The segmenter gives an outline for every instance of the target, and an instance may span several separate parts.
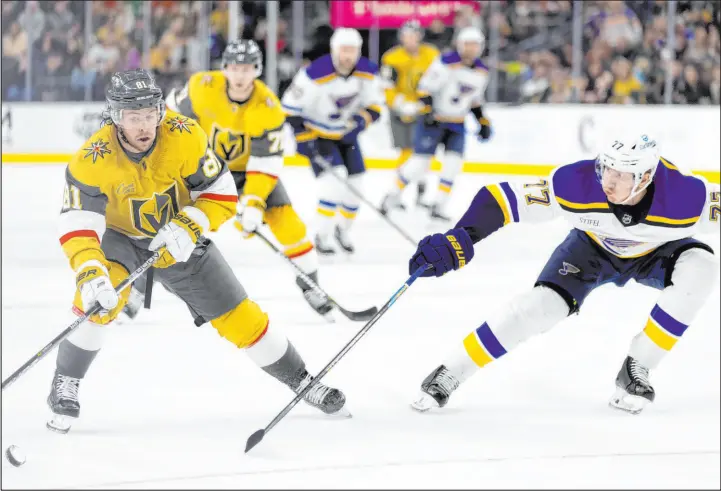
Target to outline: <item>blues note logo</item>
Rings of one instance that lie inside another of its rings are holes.
[[[580,269],[573,265],[569,263],[565,262],[563,262],[563,268],[559,270],[559,274],[560,274],[564,276],[570,274],[576,274],[580,272]]]

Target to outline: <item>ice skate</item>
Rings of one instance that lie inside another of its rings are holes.
[[[616,378],[616,391],[609,402],[610,406],[633,414],[637,414],[641,412],[647,404],[654,401],[655,397],[655,392],[649,381],[649,369],[641,365],[633,358],[629,356],[625,360]]]
[[[334,256],[337,252],[334,246],[330,237],[317,234],[315,237],[315,247],[318,254],[325,256]]]
[[[64,434],[68,432],[75,419],[79,418],[80,408],[78,397],[79,385],[80,380],[75,378],[56,373],[51,384],[51,391],[47,399],[47,402],[53,414],[51,420],[46,423],[46,427],[53,431]]]
[[[395,194],[387,194],[384,198],[381,204],[380,209],[381,214],[385,216],[389,214],[392,209],[399,209],[405,211],[405,205],[401,201],[399,196]]]
[[[425,412],[431,409],[444,407],[447,403],[452,392],[457,389],[460,383],[457,378],[450,373],[444,365],[441,365],[432,372],[421,384],[421,392],[416,400],[411,405],[412,408],[420,412]]]
[[[439,205],[433,205],[430,209],[430,215],[431,219],[440,221],[445,222],[451,222],[451,219]]]
[[[342,228],[336,225],[334,235],[336,240],[343,250],[349,254],[353,254],[355,252],[355,248],[351,240],[347,229]]]
[[[423,199],[426,194],[426,184],[421,181],[417,184],[416,207],[423,208],[431,211],[432,206],[428,203],[423,200]]]
[[[304,395],[303,400],[309,405],[321,410],[326,414],[338,417],[349,418],[352,414],[345,408],[345,395],[338,389],[330,387],[318,382]],[[294,389],[297,394],[301,392],[314,378],[306,371],[303,375],[303,378],[299,385]]]
[[[334,307],[334,306],[326,296],[306,283],[301,277],[296,277],[296,283],[302,291],[304,297],[307,302],[316,312],[327,320],[333,322],[334,319],[331,313]],[[317,279],[311,276],[312,279],[316,280]]]

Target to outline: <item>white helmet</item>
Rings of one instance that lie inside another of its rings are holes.
[[[632,173],[634,178],[634,186],[626,202],[638,194],[652,182],[659,162],[660,154],[659,146],[656,140],[645,133],[636,137],[628,139],[614,139],[602,147],[598,156],[596,166],[597,176],[601,179],[605,167],[621,172]],[[641,180],[646,173],[650,173],[650,178],[647,183],[640,187]]]
[[[480,44],[481,48],[481,52],[483,52],[485,45],[485,37],[481,30],[477,28],[473,27],[463,27],[458,33],[456,40],[456,46],[458,47],[460,43],[467,42],[475,42]]]
[[[330,42],[331,53],[335,51],[341,46],[353,46],[361,49],[363,43],[362,38],[358,31],[356,29],[348,28],[338,28],[331,37]]]

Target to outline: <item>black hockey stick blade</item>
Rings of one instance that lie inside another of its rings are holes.
[[[378,308],[374,306],[368,309],[361,311],[350,311],[345,309],[339,305],[334,302],[334,304],[339,311],[351,321],[366,321],[370,319],[377,314]]]
[[[247,453],[259,443],[261,442],[265,435],[265,429],[259,429],[250,436],[247,441],[246,446],[245,453]]]

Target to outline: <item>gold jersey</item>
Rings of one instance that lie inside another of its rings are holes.
[[[178,111],[185,115],[196,119],[207,134],[212,148],[219,157],[226,162],[231,171],[246,171],[250,157],[282,156],[282,127],[285,121],[285,116],[278,98],[262,81],[256,80],[249,100],[241,104],[230,99],[227,92],[227,81],[221,71],[198,72],[191,76],[184,88],[175,95],[175,105]]]
[[[433,45],[423,43],[419,47],[418,52],[414,55],[410,54],[403,46],[399,45],[386,52],[381,59],[381,75],[392,87],[386,89],[386,99],[388,107],[392,108],[397,95],[402,95],[407,101],[414,102],[419,100],[417,89],[418,83],[424,73],[440,53]]]
[[[106,227],[135,239],[150,239],[180,211],[186,206],[193,205],[207,216],[210,231],[214,230],[234,215],[237,198],[233,181],[226,166],[217,159],[209,147],[206,134],[194,120],[168,110],[158,129],[154,146],[141,158],[131,158],[121,146],[117,127],[111,124],[104,126],[92,136],[74,156],[67,167],[64,200],[61,215],[61,243],[74,269],[89,259],[105,260],[99,245]]]

